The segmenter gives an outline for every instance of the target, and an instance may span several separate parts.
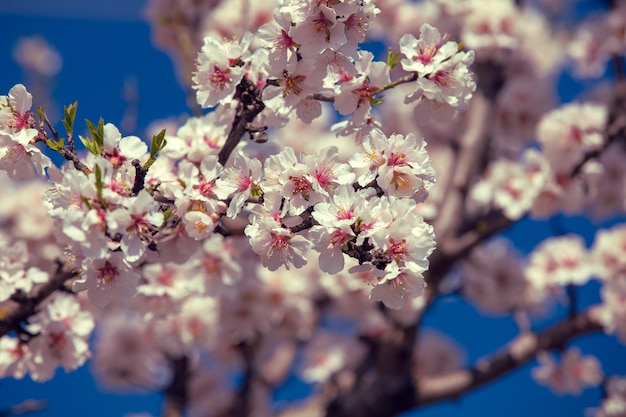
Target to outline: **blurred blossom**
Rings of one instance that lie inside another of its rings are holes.
[[[13,57],[18,64],[24,69],[33,71],[43,76],[52,77],[57,76],[62,67],[62,58],[58,51],[42,37],[38,35],[28,37],[19,38],[13,50]]]
[[[418,341],[414,346],[412,364],[411,364],[414,374],[425,375],[436,375],[455,370],[461,368],[465,362],[465,354],[462,348],[453,340],[446,336],[431,329],[427,329],[421,336]]]
[[[556,394],[561,395],[567,394],[578,395],[586,388],[598,385],[602,382],[603,374],[600,363],[596,357],[592,355],[587,355],[583,356],[578,348],[574,347],[568,349],[561,354],[561,359],[560,364],[556,362],[551,355],[546,352],[541,352],[537,357],[539,366],[532,370],[532,376],[538,384],[546,386],[553,390]]]

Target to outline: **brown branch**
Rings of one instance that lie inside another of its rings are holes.
[[[137,158],[132,161],[132,164],[135,168],[135,178],[133,187],[132,192],[134,196],[138,195],[140,191],[144,189],[145,183],[145,179],[149,169],[142,167],[140,162]]]
[[[475,247],[496,234],[509,228],[514,222],[503,214],[501,210],[492,210],[475,220],[466,232],[458,237],[450,239],[442,244],[441,251],[445,253],[446,262],[450,262],[459,258],[465,255]]]
[[[47,407],[47,402],[44,400],[32,399],[28,399],[20,403],[7,409],[0,410],[0,417],[6,417],[25,414],[37,412],[42,410]]]
[[[402,372],[395,373],[386,371],[381,375],[376,375],[370,384],[331,401],[326,411],[326,417],[346,417],[350,416],[371,417],[388,417],[431,404],[447,400],[454,400],[467,393],[499,378],[525,365],[541,351],[562,348],[573,338],[584,334],[598,331],[602,329],[599,319],[600,307],[596,306],[572,317],[568,317],[561,322],[539,333],[524,333],[517,337],[500,352],[495,354],[488,359],[478,361],[472,368],[450,372],[440,375],[419,377],[414,381],[405,377]],[[394,357],[381,351],[381,358],[391,356],[392,370],[398,371],[395,365],[401,364],[408,371],[410,358],[404,357]]]
[[[183,417],[188,403],[188,387],[191,374],[189,367],[189,359],[186,355],[178,358],[170,358],[170,363],[173,373],[172,380],[164,392],[166,397],[162,412],[162,417]]]
[[[523,333],[508,344],[506,348],[486,360],[479,360],[473,368],[451,372],[441,375],[424,377],[417,380],[417,391],[415,407],[422,406],[442,401],[455,399],[477,388],[495,380],[519,368],[529,362],[541,351],[563,348],[569,341],[575,337],[588,333],[600,331],[602,327],[599,321],[600,306],[595,306],[572,317],[568,317],[561,322],[539,333]]]
[[[440,213],[434,224],[439,242],[443,242],[450,237],[455,235],[462,220],[463,207],[470,183],[474,176],[477,162],[481,160],[480,156],[485,150],[487,139],[485,129],[488,124],[487,119],[490,114],[491,107],[486,99],[481,94],[476,94],[470,103],[470,107],[466,115],[466,125],[463,129],[464,133],[459,142],[460,150],[454,165],[456,167],[441,205]]]
[[[237,391],[235,400],[230,414],[229,415],[233,417],[248,417],[254,414],[254,400],[263,389],[263,395],[269,395],[269,389],[272,385],[262,377],[256,364],[258,351],[261,343],[261,341],[258,335],[251,341],[244,341],[236,345],[243,362],[243,379],[241,385]]]
[[[599,149],[592,151],[586,153],[582,159],[574,168],[570,176],[575,177],[581,172],[586,163],[601,156],[613,143],[621,142],[626,145],[626,80],[621,80],[615,87],[613,96],[609,108],[609,114],[604,134],[606,138],[604,145]]]
[[[75,271],[68,272],[59,270],[49,281],[34,289],[28,297],[23,298],[17,303],[10,306],[0,321],[0,338],[10,332],[19,330],[22,323],[26,322],[28,318],[36,314],[41,303],[56,291],[60,290],[67,281],[77,276],[79,272]]]
[[[219,163],[224,167],[230,155],[246,132],[248,132],[250,124],[254,119],[265,107],[261,95],[261,90],[245,76],[237,86],[235,96],[238,101],[236,113],[232,126],[225,143],[218,156]]]
[[[399,85],[416,81],[418,78],[418,74],[419,73],[415,72],[408,75],[402,77],[379,89],[375,94],[381,93],[387,90],[394,88]],[[334,96],[329,97],[319,93],[315,93],[310,96],[310,98],[319,101],[332,103],[336,100]]]

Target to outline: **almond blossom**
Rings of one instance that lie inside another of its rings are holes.
[[[400,50],[405,57],[401,61],[403,69],[407,71],[415,71],[421,76],[425,76],[433,73],[439,69],[445,62],[458,52],[458,43],[448,40],[448,36],[441,36],[439,30],[427,23],[420,26],[420,35],[419,40],[411,34],[407,34],[403,35],[399,42]]]
[[[335,89],[337,93],[335,97],[334,104],[335,109],[342,115],[347,115],[360,108],[360,112],[366,111],[375,101],[377,95],[390,83],[389,69],[385,62],[373,62],[374,57],[371,52],[366,51],[360,53],[355,65],[358,76],[342,79]]]
[[[153,199],[148,192],[144,190],[131,200],[127,207],[114,210],[108,217],[108,227],[112,233],[122,233],[121,244],[121,248],[127,262],[134,263],[140,260],[158,227],[162,225],[164,218],[163,213],[158,211],[159,206]]]
[[[295,109],[297,114],[305,123],[309,123],[321,114],[321,105],[316,101],[312,101],[308,100],[310,95],[320,90],[324,73],[314,59],[301,59],[294,67],[292,71],[282,70],[280,74],[271,74],[273,82],[266,87],[263,92],[263,97],[266,105],[276,112],[290,111]],[[309,118],[300,116],[311,113]],[[314,105],[316,109],[307,108]]]
[[[92,315],[87,311],[82,310],[80,305],[76,298],[69,295],[59,294],[47,304],[45,311],[34,317],[33,323],[29,325],[29,331],[39,333],[29,345],[32,353],[32,362],[30,366],[30,376],[37,381],[46,381],[52,377],[57,366],[62,366],[65,371],[71,371],[84,364],[91,355],[87,341],[95,325]]]
[[[192,79],[198,100],[203,108],[213,107],[223,100],[234,94],[236,86],[244,75],[244,67],[238,64],[238,60],[246,57],[252,37],[249,33],[238,41],[221,42],[211,37],[206,37],[201,52],[198,56],[198,69]]]
[[[530,209],[545,183],[548,172],[548,167],[543,155],[532,149],[524,151],[519,161],[508,161],[504,159],[497,160],[487,170],[483,179],[475,183],[470,193],[470,199],[480,206],[484,207],[493,206],[502,210],[509,219],[518,220]]]
[[[29,369],[30,351],[28,344],[15,337],[6,336],[1,338],[0,339],[0,375],[4,377],[6,376],[10,376],[17,379],[21,379],[25,376]]]
[[[391,195],[399,197],[411,197],[420,202],[424,201],[428,195],[428,191],[434,182],[434,172],[425,149],[425,142],[416,138],[412,133],[405,137],[401,135],[391,135],[388,139],[382,131],[374,130],[367,136],[363,142],[364,153],[355,154],[350,160],[350,165],[359,173],[357,180],[361,186],[365,186],[375,181],[378,186]]]
[[[593,412],[594,417],[622,417],[626,412],[626,378],[622,376],[611,376],[605,385],[606,395],[602,401],[598,409],[588,410]]]
[[[604,143],[603,131],[607,120],[607,109],[603,106],[589,103],[570,104],[546,114],[542,119],[537,128],[537,137],[552,168],[558,172],[566,172],[573,169],[582,159],[586,153],[599,149]]]
[[[297,55],[296,50],[298,45],[289,34],[291,23],[287,15],[276,14],[274,21],[267,23],[260,27],[258,31],[260,42],[269,49],[269,58],[270,67],[284,70],[288,72],[292,72],[297,64]]]
[[[561,360],[559,364],[554,361],[553,357],[546,352],[542,352],[538,357],[540,366],[533,369],[532,374],[534,379],[541,384],[547,386],[560,395],[569,394],[579,395],[584,388],[596,386],[602,381],[603,373],[599,362],[596,357],[591,355],[583,356],[578,348],[568,348],[561,356]]]
[[[535,290],[525,274],[525,265],[520,254],[516,252],[508,240],[500,238],[492,241],[474,250],[462,267],[462,290],[465,296],[485,311],[495,313],[502,313],[517,309],[531,309],[542,301],[542,290]]]
[[[536,288],[556,288],[563,285],[570,284],[580,285],[586,283],[593,274],[593,267],[583,241],[579,236],[573,235],[564,236],[548,239],[535,248],[530,257],[526,273],[527,278]]]
[[[46,169],[53,167],[53,163],[35,144],[38,133],[36,129],[34,116],[30,110],[32,103],[32,96],[21,83],[11,89],[8,96],[0,96],[0,170],[6,171],[12,179],[32,179],[36,176],[45,177]]]
[[[264,204],[253,207],[250,217],[251,223],[244,230],[245,234],[249,237],[252,250],[259,256],[262,263],[271,270],[275,270],[282,265],[288,268],[293,264],[297,269],[308,263],[304,253],[309,247],[310,243],[305,237],[293,234],[289,228],[282,227],[281,218],[285,211],[280,209],[281,203],[280,195],[276,193],[267,193],[265,199]]]
[[[73,288],[78,291],[86,289],[90,301],[97,307],[103,308],[110,304],[115,304],[122,305],[127,304],[137,291],[137,286],[140,276],[127,264],[122,253],[115,252],[110,254],[107,258],[93,259],[87,258],[83,263],[83,267],[85,271],[84,276],[79,280],[74,282]]]
[[[455,42],[447,41],[446,37],[441,37],[438,30],[425,23],[420,29],[420,40],[411,35],[404,35],[400,41],[401,52],[406,58],[401,61],[403,69],[410,72],[415,72],[417,76],[417,90],[409,94],[405,99],[406,103],[417,101],[418,105],[415,109],[415,115],[421,120],[427,120],[427,115],[434,116],[441,120],[447,120],[455,111],[465,109],[469,100],[476,89],[476,85],[468,68],[474,62],[474,51],[460,52]],[[434,106],[436,110],[432,111]]]
[[[557,15],[545,15],[548,0],[441,0],[273,0],[267,3],[242,0],[153,0],[150,7],[156,38],[175,58],[199,107],[195,116],[168,123],[167,133],[154,133],[151,147],[137,136],[124,136],[114,124],[100,122],[82,142],[90,152],[85,156],[70,140],[81,127],[75,105],[64,108],[61,128],[51,113],[31,114],[32,96],[19,84],[0,100],[0,167],[15,178],[46,177],[45,209],[28,213],[42,194],[0,186],[6,197],[0,209],[0,376],[48,380],[59,366],[72,371],[91,357],[88,339],[98,319],[92,365],[103,383],[111,387],[146,388],[164,393],[166,413],[195,416],[295,414],[396,415],[432,401],[456,398],[537,356],[541,365],[532,372],[537,381],[560,393],[577,393],[603,379],[598,360],[563,347],[575,336],[600,329],[626,339],[625,242],[621,225],[599,232],[590,251],[580,235],[561,235],[540,241],[524,261],[500,235],[521,219],[591,213],[601,221],[626,208],[621,117],[621,89],[594,92],[592,100],[551,110],[566,48],[581,47],[577,60],[599,69],[610,52],[617,79],[626,43],[623,6],[615,4],[597,20],[607,25],[579,38]],[[481,312],[512,315],[523,332],[498,351],[460,370],[464,357],[449,338],[422,330],[434,308],[443,309],[458,297],[475,304]],[[547,313],[547,300],[599,277],[599,303],[589,308],[570,291],[569,310],[559,323],[527,322],[527,313]],[[274,408],[274,390],[288,383],[293,372],[316,385],[309,402]],[[615,383],[598,417],[607,417],[620,407],[621,384]],[[37,146],[65,158],[65,166],[57,170]],[[368,49],[387,49],[387,60],[377,61]],[[538,350],[562,350],[560,363]]]
[[[231,164],[222,171],[220,177],[215,183],[215,192],[218,197],[222,199],[231,198],[230,202],[226,215],[232,218],[236,217],[244,206],[248,198],[259,198],[263,195],[263,191],[258,184],[261,180],[262,176],[262,168],[259,160],[247,158],[243,153],[237,152],[231,160]]]
[[[303,21],[297,23],[295,27],[290,30],[290,35],[295,42],[305,47],[300,48],[300,52],[304,58],[314,58],[326,49],[338,50],[343,45],[347,42],[344,26],[337,18],[337,13],[334,9],[321,3],[318,7],[312,7]]]

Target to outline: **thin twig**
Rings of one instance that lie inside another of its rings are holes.
[[[246,132],[254,119],[265,107],[261,95],[261,90],[245,76],[237,86],[235,96],[238,101],[236,113],[232,126],[225,143],[218,155],[218,160],[221,165],[225,166],[232,152]]]

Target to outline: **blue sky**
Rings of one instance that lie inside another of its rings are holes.
[[[122,0],[90,1],[87,8],[84,0],[34,0],[28,1],[0,0],[0,27],[4,28],[0,41],[0,94],[6,94],[14,84],[25,81],[23,73],[10,56],[18,38],[40,34],[60,51],[63,57],[63,69],[56,82],[52,98],[61,105],[79,101],[78,120],[104,118],[106,122],[120,123],[125,107],[122,92],[126,81],[135,79],[140,93],[138,125],[141,129],[153,120],[187,112],[184,93],[176,81],[172,64],[166,54],[151,45],[149,27],[141,18],[142,0]],[[426,408],[414,415],[444,417],[476,415],[483,417],[528,417],[545,417],[557,415],[584,416],[584,408],[599,405],[600,389],[589,389],[580,397],[559,397],[531,381],[530,365],[453,403],[447,403]],[[54,380],[44,384],[6,379],[0,380],[0,411],[27,398],[47,399],[48,407],[37,415],[42,417],[65,416],[121,417],[127,412],[146,411],[158,416],[161,404],[159,395],[121,395],[106,393],[98,388],[86,367],[68,375],[59,370]],[[454,298],[440,300],[426,320],[426,326],[437,328],[455,338],[466,350],[469,363],[501,346],[516,335],[517,329],[511,318],[484,319],[471,306]],[[576,343],[586,353],[597,353],[605,369],[612,374],[626,374],[625,348],[612,337],[590,335],[579,339]],[[526,252],[553,232],[547,222],[526,222],[513,228],[508,234],[518,242],[521,250]],[[582,218],[563,219],[568,231],[581,232],[589,244],[597,226]],[[582,302],[587,305],[598,301],[597,284],[591,283],[581,293]],[[285,397],[296,396],[300,390],[295,383],[281,390]],[[562,93],[571,97],[574,86],[565,76],[562,86]]]

